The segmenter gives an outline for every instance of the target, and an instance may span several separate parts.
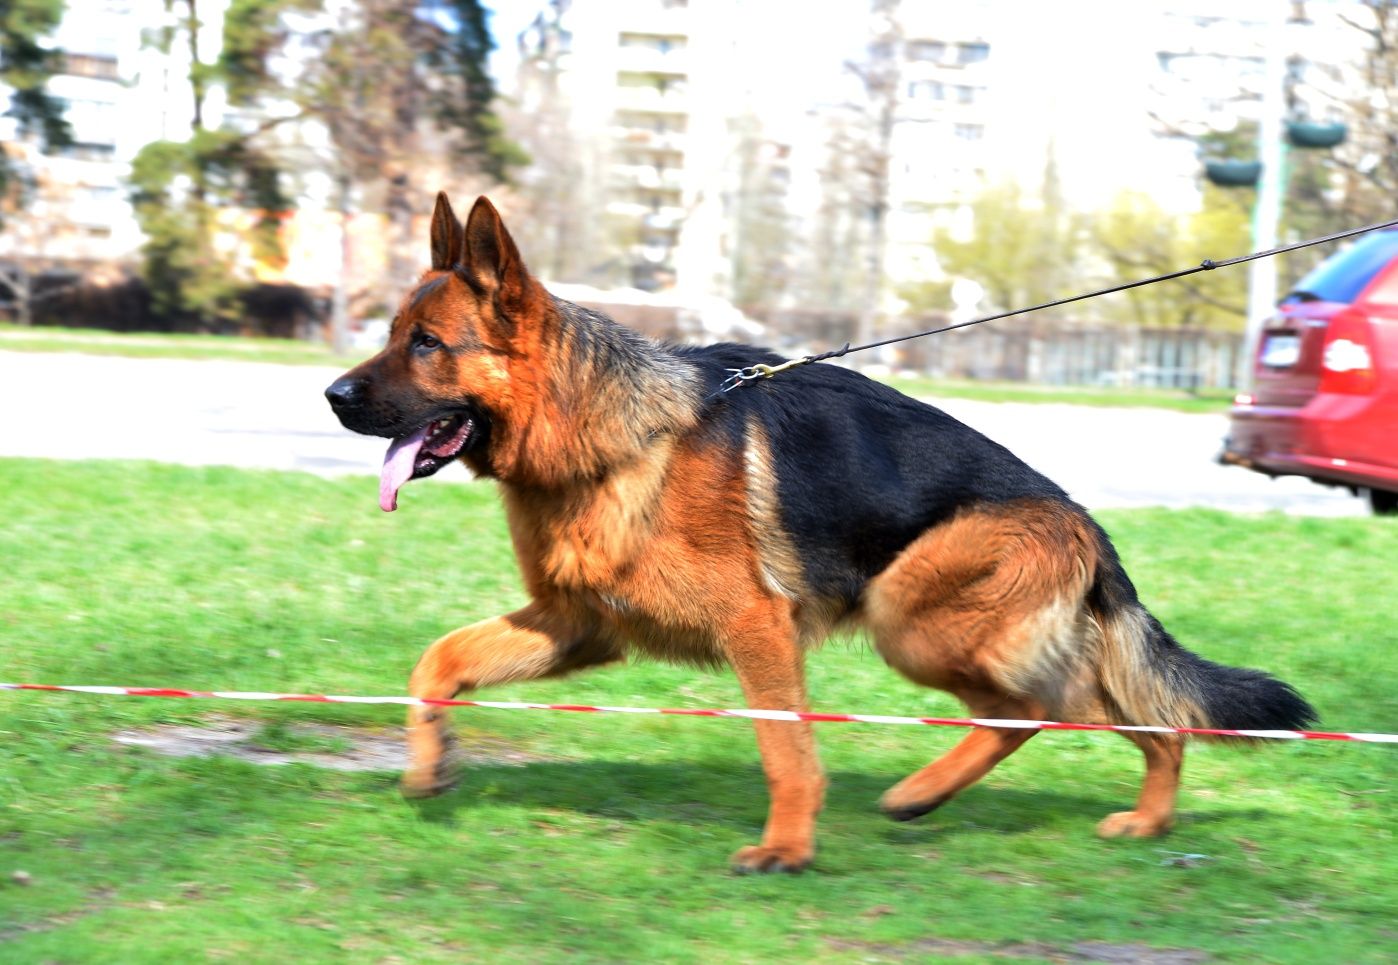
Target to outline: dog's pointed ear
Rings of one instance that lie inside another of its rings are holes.
[[[438,192],[431,224],[430,234],[432,259],[431,266],[433,270],[450,270],[462,261],[464,253],[464,227],[455,215],[447,195],[443,190]]]
[[[465,228],[465,247],[464,264],[478,286],[493,291],[505,305],[517,304],[524,295],[528,285],[529,275],[515,244],[494,206],[485,196],[479,196],[468,217]]]

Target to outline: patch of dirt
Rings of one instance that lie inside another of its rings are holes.
[[[262,728],[261,722],[209,716],[201,726],[171,725],[114,733],[111,739],[122,745],[144,748],[167,756],[186,757],[226,756],[269,767],[298,763],[345,771],[402,771],[407,763],[405,736],[402,729],[376,729],[314,723],[289,723],[279,726],[290,738],[321,743],[331,742],[346,749],[334,751],[286,751],[260,746],[256,739]],[[477,737],[456,742],[451,756],[462,764],[506,764],[521,765],[546,758],[524,752],[501,740]]]
[[[1201,965],[1212,960],[1212,956],[1205,951],[1185,949],[1159,949],[1144,945],[1097,942],[1080,942],[1064,947],[1037,942],[1015,943],[999,943],[933,938],[926,938],[904,943],[884,943],[828,938],[827,943],[836,949],[869,953],[893,959],[922,958],[931,955],[949,958],[976,956],[1010,959],[1045,959],[1055,962],[1078,963],[1106,963],[1110,965]]]
[[[73,910],[48,916],[41,921],[19,924],[9,927],[0,928],[0,943],[12,941],[29,934],[43,933],[75,922],[83,918],[114,906],[115,890],[110,888],[98,888],[90,894],[90,902]]]

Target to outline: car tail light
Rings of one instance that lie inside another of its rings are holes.
[[[1368,394],[1376,389],[1375,355],[1371,323],[1360,311],[1349,309],[1336,315],[1329,323],[1322,354],[1320,392],[1351,394]]]

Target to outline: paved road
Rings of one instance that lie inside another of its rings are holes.
[[[386,443],[350,434],[339,426],[320,395],[337,370],[245,362],[131,359],[73,354],[0,353],[0,455],[63,458],[138,458],[198,465],[211,464],[307,471],[324,475],[377,474]],[[1110,409],[1050,404],[1015,404],[944,400],[938,405],[1012,449],[1090,508],[1137,506],[1207,506],[1246,513],[1273,510],[1310,515],[1364,515],[1366,504],[1342,490],[1327,489],[1299,479],[1270,480],[1244,470],[1218,466],[1212,461],[1225,430],[1225,417],[1142,409]],[[453,469],[432,480],[465,479],[466,473]]]

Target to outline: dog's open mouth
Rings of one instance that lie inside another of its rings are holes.
[[[411,479],[430,476],[459,455],[471,440],[476,424],[475,420],[465,412],[458,412],[431,421],[411,434],[394,440],[386,452],[381,472],[379,505],[386,513],[397,509],[397,494],[402,485]]]

